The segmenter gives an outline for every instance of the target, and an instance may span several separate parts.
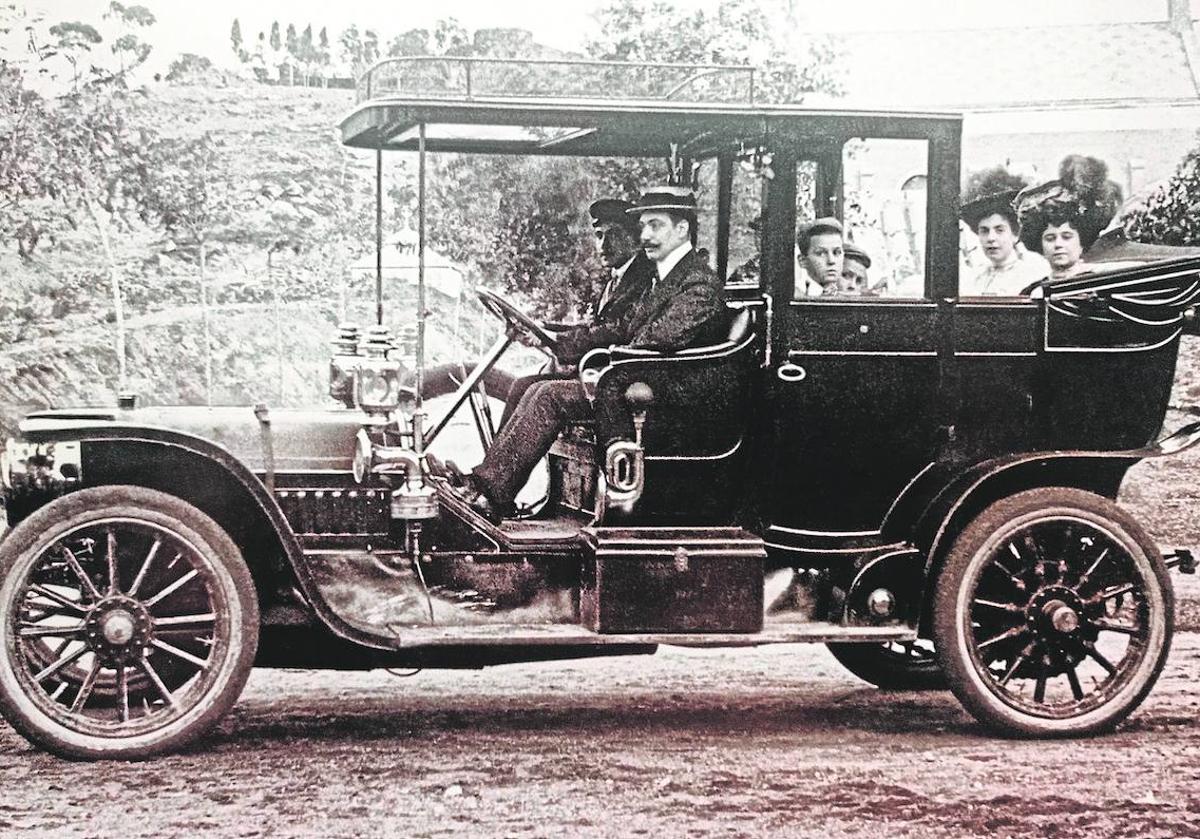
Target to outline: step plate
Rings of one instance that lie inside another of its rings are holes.
[[[787,643],[822,643],[826,642],[873,643],[917,640],[917,630],[907,627],[848,627],[826,622],[810,622],[801,624],[769,625],[759,633],[644,633],[601,634],[575,624],[520,625],[502,624],[457,627],[393,626],[397,649],[473,645],[616,645],[645,644],[690,647],[724,647]]]

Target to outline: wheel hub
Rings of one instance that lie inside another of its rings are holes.
[[[1054,637],[1074,634],[1083,625],[1084,601],[1072,590],[1064,586],[1047,586],[1036,593],[1031,599],[1026,609],[1026,618],[1028,626],[1040,635]]]
[[[139,656],[141,650],[150,642],[152,622],[150,615],[140,602],[132,598],[117,595],[107,597],[98,602],[85,619],[85,635],[90,648],[104,659],[111,662],[122,662]]]

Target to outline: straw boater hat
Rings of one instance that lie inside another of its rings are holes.
[[[589,207],[589,213],[594,227],[598,227],[603,224],[617,224],[636,236],[640,232],[636,217],[628,214],[633,205],[629,201],[613,198],[602,198],[593,202]]]
[[[638,201],[629,208],[626,212],[633,215],[653,211],[669,212],[691,216],[695,216],[697,208],[696,197],[690,189],[676,186],[657,186],[644,192]]]

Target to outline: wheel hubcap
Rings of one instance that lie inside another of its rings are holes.
[[[119,595],[104,598],[92,608],[85,620],[85,635],[89,647],[107,662],[123,662],[139,655],[152,639],[153,621],[146,608],[136,599]]]

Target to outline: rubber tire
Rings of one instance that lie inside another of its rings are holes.
[[[258,642],[259,612],[253,580],[236,544],[215,521],[194,506],[174,496],[154,490],[130,486],[104,486],[77,491],[49,503],[16,526],[0,544],[0,616],[7,615],[19,584],[22,588],[31,563],[61,534],[88,522],[116,516],[140,519],[170,530],[203,554],[211,564],[213,585],[221,592],[231,613],[227,622],[229,637],[217,680],[185,714],[161,727],[132,738],[101,737],[71,730],[51,719],[28,698],[15,675],[12,660],[17,653],[9,620],[0,621],[0,714],[31,743],[65,758],[92,760],[138,760],[179,750],[205,734],[228,712],[240,694],[254,662]]]
[[[966,526],[953,543],[937,579],[933,602],[933,640],[951,691],[974,717],[1004,736],[1032,738],[1078,737],[1109,731],[1130,714],[1152,689],[1165,663],[1173,633],[1174,601],[1167,570],[1155,543],[1129,514],[1107,498],[1075,488],[1051,487],[1024,491],[991,504]],[[1081,716],[1067,719],[1048,719],[1024,713],[1000,700],[981,679],[966,644],[965,582],[976,564],[990,556],[992,546],[1005,540],[1001,533],[1012,532],[1040,515],[1074,515],[1107,528],[1142,568],[1151,602],[1151,630],[1147,652],[1134,678],[1109,702]]]
[[[947,684],[945,676],[936,660],[927,660],[915,665],[912,660],[893,651],[886,644],[874,643],[830,643],[826,646],[835,659],[850,672],[859,678],[883,690],[908,691],[935,690],[946,690]]]

